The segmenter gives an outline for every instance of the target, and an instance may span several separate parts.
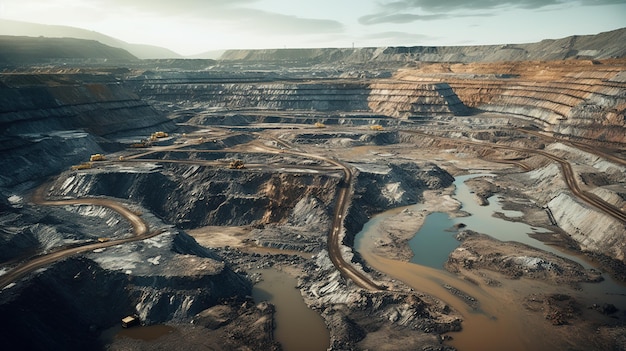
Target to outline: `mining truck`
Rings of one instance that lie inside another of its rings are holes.
[[[317,122],[313,125],[317,128],[324,128],[326,127],[323,123],[319,122]]]
[[[241,169],[245,168],[243,161],[239,160],[234,160],[230,162],[229,167],[231,169]]]
[[[132,148],[146,148],[150,146],[152,146],[151,145],[150,141],[144,139],[137,143],[134,143],[129,146]]]
[[[154,141],[160,138],[163,138],[168,137],[168,133],[162,131],[158,131],[154,133],[150,136],[150,141]]]
[[[139,316],[135,315],[129,315],[129,316],[122,318],[121,323],[122,321],[122,327],[124,328],[128,328],[133,326],[140,325],[140,321]]]
[[[92,163],[90,162],[85,162],[78,165],[75,165],[70,168],[73,170],[77,170],[88,169],[92,168]]]
[[[102,161],[106,160],[106,157],[102,154],[92,154],[90,158],[90,162],[98,161]]]
[[[369,128],[372,130],[377,131],[381,131],[385,129],[380,125],[371,125]]]

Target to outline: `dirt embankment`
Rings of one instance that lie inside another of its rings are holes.
[[[624,131],[625,126],[623,117],[625,102],[622,92],[626,87],[623,76],[626,60],[622,58],[599,61],[585,60],[509,62],[455,64],[440,64],[424,65],[418,69],[402,69],[396,74],[396,78],[407,81],[423,82],[427,81],[448,83],[463,104],[480,110],[522,116],[532,121],[541,129],[567,138],[584,140],[588,143],[623,147],[626,142]]]
[[[275,325],[273,317],[275,311],[274,306],[265,302],[257,304],[250,300],[245,300],[241,302],[229,302],[212,307],[203,311],[195,316],[191,324],[168,324],[169,331],[157,337],[140,339],[136,337],[117,337],[106,346],[106,350],[114,351],[123,350],[136,350],[140,351],[188,349],[208,351],[247,350],[260,350],[277,351],[281,349],[279,344],[273,339],[273,332]]]
[[[459,203],[451,197],[454,189],[452,188],[445,189],[428,191],[423,193],[424,201],[424,206],[420,209],[411,209],[407,208],[402,210],[381,222],[378,228],[379,235],[376,237],[372,253],[380,256],[402,261],[409,261],[414,254],[408,246],[408,242],[422,226],[428,214],[435,212],[445,212],[452,213],[459,209]]]
[[[459,239],[463,240],[462,245],[451,253],[445,266],[447,270],[468,276],[473,280],[477,279],[477,272],[481,270],[488,270],[500,273],[510,279],[517,279],[522,277],[547,281],[556,285],[567,284],[575,287],[580,282],[597,282],[602,280],[601,272],[586,270],[579,264],[544,251],[536,249],[526,245],[514,242],[503,242],[484,235],[473,233],[469,231],[464,231],[458,234]],[[488,284],[498,284],[492,280],[488,280]]]

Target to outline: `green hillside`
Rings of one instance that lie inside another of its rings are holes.
[[[139,60],[134,56],[122,49],[111,47],[92,40],[86,40],[67,38],[20,37],[14,36],[0,36],[0,64],[9,65],[20,65],[54,63],[73,63],[82,61],[87,62],[125,62]]]

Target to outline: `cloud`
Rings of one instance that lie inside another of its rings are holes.
[[[112,6],[139,14],[147,14],[167,18],[188,19],[197,23],[206,23],[217,22],[227,25],[240,31],[247,31],[259,34],[307,34],[340,32],[344,30],[343,24],[337,21],[331,20],[299,17],[261,10],[245,6],[260,2],[259,0],[178,0],[174,1],[136,0],[132,1],[122,0],[106,0],[107,6]]]
[[[307,34],[330,33],[336,33],[344,31],[344,27],[342,23],[332,20],[305,18],[280,14],[253,9],[236,9],[238,10],[225,11],[221,13],[221,18],[235,22],[238,28],[256,33],[267,34],[277,34],[290,35]]]
[[[420,9],[429,12],[443,12],[461,10],[483,10],[510,7],[529,9],[537,9],[554,5],[579,5],[596,6],[616,4],[623,4],[623,0],[444,0],[400,0],[402,1],[386,2],[382,6],[392,11],[402,9]]]
[[[441,19],[449,17],[449,16],[443,14],[427,15],[420,15],[408,13],[399,13],[397,14],[378,14],[362,16],[358,20],[359,23],[365,25],[370,25],[382,23],[395,23],[399,24],[408,23],[420,20],[424,21]]]
[[[403,24],[418,21],[435,20],[456,17],[481,17],[493,15],[490,11],[516,8],[520,9],[533,10],[552,7],[556,5],[571,6],[596,6],[618,4],[623,4],[623,0],[402,0],[398,1],[384,1],[379,4],[379,12],[360,17],[359,23],[365,25],[371,25],[385,23]],[[418,14],[414,12],[425,13],[429,14]]]
[[[444,0],[400,0],[402,1],[387,2],[382,4],[382,8],[387,11],[398,11],[412,9],[419,9],[423,11],[436,13],[463,10],[483,10],[510,7],[532,9],[571,2],[570,0]],[[612,1],[610,0],[596,0],[599,1]],[[593,0],[582,0],[585,1],[595,1]]]
[[[586,6],[593,6],[612,5],[623,5],[625,1],[621,0],[582,0],[581,3]]]
[[[100,8],[125,8],[133,10],[161,15],[168,15],[191,14],[203,15],[218,12],[222,9],[237,7],[258,2],[258,0],[166,0],[96,0]]]

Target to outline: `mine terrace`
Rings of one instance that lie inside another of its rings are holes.
[[[531,44],[473,47],[321,49],[226,51],[219,60],[140,60],[105,46],[83,50],[76,58],[1,56],[0,90],[0,312],[5,320],[0,335],[2,345],[21,345],[24,349],[103,350],[280,350],[325,349],[340,350],[626,350],[626,78],[626,29],[618,31]],[[306,305],[313,316],[280,321],[279,314],[291,308],[283,293]],[[292,288],[264,285],[272,276],[291,279]],[[285,328],[305,318],[304,332],[292,332]],[[4,53],[15,46],[14,39],[1,38]],[[444,227],[436,237],[425,239],[434,224]],[[55,39],[54,45],[77,45],[73,40]]]

